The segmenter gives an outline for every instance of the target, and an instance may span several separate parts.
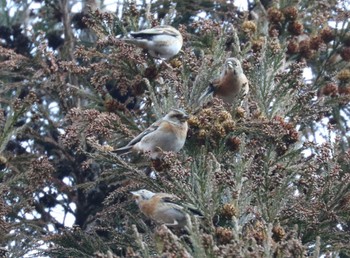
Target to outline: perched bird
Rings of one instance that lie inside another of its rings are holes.
[[[147,49],[151,56],[155,58],[164,59],[169,59],[177,54],[182,48],[183,40],[181,33],[173,27],[167,25],[163,25],[152,28],[130,33],[131,38],[124,38],[125,41],[135,45],[144,49]]]
[[[187,136],[188,126],[187,122],[188,116],[185,112],[179,109],[172,109],[168,114],[154,123],[148,128],[137,136],[132,140],[125,146],[117,149],[115,151],[118,155],[130,151],[146,153],[150,155],[151,159],[158,159],[162,157],[162,152],[167,151],[171,151],[176,152],[180,151],[183,147]]]
[[[212,93],[214,97],[221,98],[225,103],[232,104],[236,100],[243,100],[247,95],[249,91],[249,82],[242,69],[241,64],[237,58],[228,58],[225,63],[219,78],[213,81],[207,89],[202,95],[199,99],[201,101],[205,97]]]
[[[142,213],[159,224],[164,224],[171,227],[179,227],[190,226],[190,221],[189,216],[187,212],[191,212],[197,215],[201,216],[201,213],[195,208],[191,205],[182,203],[180,206],[180,198],[172,194],[162,193],[154,193],[145,189],[140,190],[131,192],[135,199],[138,206]]]

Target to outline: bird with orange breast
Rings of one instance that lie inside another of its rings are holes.
[[[203,215],[195,208],[191,205],[182,203],[180,202],[180,198],[172,194],[164,193],[155,193],[145,189],[140,190],[131,192],[132,193],[141,212],[146,216],[154,221],[158,224],[163,224],[170,227],[182,228],[186,226],[192,227],[191,226],[190,218],[188,212],[192,213],[199,216]]]
[[[125,146],[117,149],[114,151],[118,154],[129,153],[130,151],[135,152],[140,152],[149,155],[153,160],[162,158],[163,152],[176,152],[180,151],[183,147],[187,136],[188,126],[187,121],[189,117],[183,110],[179,109],[172,109],[168,114],[154,123],[148,128],[133,139]]]
[[[206,90],[201,96],[198,101],[200,101],[207,96],[211,94],[215,97],[222,99],[225,103],[229,104],[233,104],[237,100],[241,101],[241,104],[247,96],[249,92],[249,82],[246,76],[243,71],[240,61],[236,58],[231,57],[226,60],[223,66],[220,76],[211,83]]]

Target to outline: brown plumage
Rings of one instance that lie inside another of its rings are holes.
[[[228,58],[223,66],[222,71],[219,77],[213,81],[207,89],[205,93],[203,93],[199,100],[201,100],[205,97],[212,93],[214,97],[220,98],[226,103],[231,104],[235,101],[238,100],[242,101],[246,98],[249,91],[249,82],[242,69],[241,64],[237,58]]]
[[[134,196],[135,199],[142,213],[159,224],[164,224],[171,227],[183,227],[187,225],[190,225],[189,216],[186,211],[190,211],[198,215],[201,215],[199,211],[192,206],[180,204],[180,198],[172,194],[162,193],[154,193],[145,189],[142,189],[137,191],[131,192]]]
[[[188,116],[184,111],[177,109],[173,109],[165,116],[154,123],[148,128],[137,136],[132,140],[125,146],[117,149],[115,151],[118,155],[129,151],[140,152],[149,154],[152,159],[161,158],[162,152],[167,151],[179,152],[184,146],[187,134],[188,128],[187,120]]]

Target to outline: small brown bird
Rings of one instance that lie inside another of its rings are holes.
[[[172,194],[162,193],[154,193],[145,189],[140,190],[131,192],[133,195],[142,213],[159,224],[164,224],[170,227],[179,227],[181,228],[187,225],[188,227],[190,224],[190,220],[189,215],[187,211],[193,212],[195,214],[201,216],[201,214],[198,210],[193,207],[181,205],[179,204],[180,198]]]
[[[165,116],[154,123],[148,128],[137,136],[132,140],[125,146],[117,149],[115,151],[118,155],[130,151],[146,153],[150,155],[151,159],[157,159],[161,158],[164,151],[171,151],[176,152],[180,151],[183,147],[187,136],[188,126],[187,122],[188,116],[185,112],[179,109],[173,109]]]
[[[203,93],[199,99],[200,101],[205,97],[212,93],[214,97],[221,98],[225,103],[232,104],[236,100],[240,100],[242,105],[242,101],[246,98],[249,91],[249,82],[242,69],[241,64],[237,58],[228,58],[225,63],[219,78],[213,81],[207,89],[205,93]]]
[[[163,25],[152,28],[130,33],[131,38],[125,38],[124,40],[129,43],[133,44],[144,49],[147,49],[151,56],[155,58],[162,59],[169,59],[177,54],[181,50],[183,43],[183,39],[181,33],[177,30],[171,26],[167,25]]]

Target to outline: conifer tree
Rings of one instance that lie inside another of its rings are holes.
[[[350,54],[349,7],[346,1],[248,1],[248,10],[241,10],[230,1],[159,1],[149,4],[125,0],[113,13],[94,1],[82,1],[82,12],[73,13],[75,1],[48,1],[2,2],[0,20],[0,90],[0,255],[7,257],[40,256],[59,257],[289,257],[350,256],[350,170],[349,132],[350,70]],[[182,107],[189,115],[189,130],[184,148],[178,153],[166,152],[161,160],[153,161],[145,154],[117,155],[112,151],[122,146],[172,109]],[[201,217],[193,216],[187,208],[192,226],[180,230],[158,224],[141,213],[130,192],[140,189],[172,194],[201,212]],[[145,51],[122,40],[130,32],[153,27],[158,25],[172,25],[180,31],[184,40],[181,52],[169,60],[161,61],[152,57]],[[238,58],[249,81],[249,94],[244,102],[225,103],[222,99],[210,96],[200,102],[200,97],[211,83],[219,77],[225,60],[230,57]],[[74,226],[67,226],[68,218],[74,218]],[[33,2],[40,6],[31,10]]]

